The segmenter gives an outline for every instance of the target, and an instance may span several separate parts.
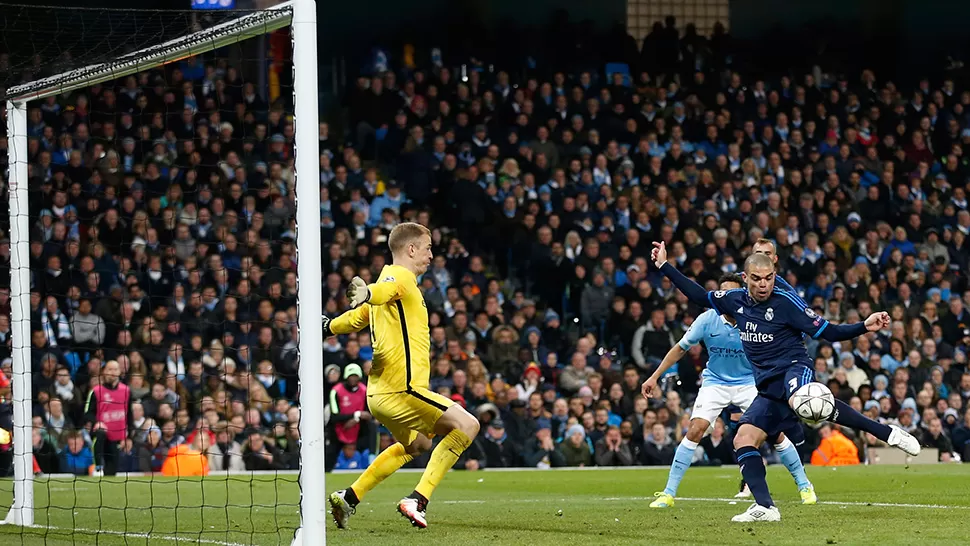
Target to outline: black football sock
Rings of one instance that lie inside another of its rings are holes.
[[[408,498],[411,498],[417,500],[418,510],[425,511],[429,500],[420,493],[415,490]]]
[[[891,427],[873,420],[863,415],[841,400],[835,400],[835,410],[830,420],[842,426],[870,433],[883,442],[887,442],[892,431]]]
[[[768,487],[766,480],[766,470],[761,454],[758,449],[750,446],[745,446],[736,450],[736,457],[743,477],[754,497],[757,504],[764,507],[769,507],[774,506]]]
[[[345,499],[348,504],[353,507],[359,504],[359,499],[356,493],[352,487],[348,487],[345,491]]]

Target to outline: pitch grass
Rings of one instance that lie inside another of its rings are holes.
[[[410,492],[420,476],[415,473],[398,473],[368,495],[347,530],[337,531],[330,522],[327,534],[329,544],[417,545],[514,544],[762,544],[779,545],[965,543],[970,515],[970,465],[935,465],[822,468],[807,468],[822,504],[801,507],[794,485],[783,466],[769,468],[769,480],[782,513],[781,524],[733,524],[729,518],[747,508],[748,500],[730,504],[739,480],[736,467],[692,468],[683,481],[676,506],[665,510],[648,509],[653,492],[663,488],[667,468],[530,472],[453,472],[448,475],[430,505],[428,530],[415,530],[395,512],[396,501]],[[299,521],[297,476],[289,475],[174,480],[161,478],[37,480],[35,490],[37,529],[0,526],[0,544],[25,545],[287,544]],[[355,474],[327,475],[328,492],[351,484]],[[0,508],[10,505],[12,481],[0,481]],[[322,537],[311,537],[305,544],[323,545]]]

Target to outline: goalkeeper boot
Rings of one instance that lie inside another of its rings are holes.
[[[341,490],[335,492],[330,495],[329,499],[331,507],[331,514],[338,529],[346,529],[348,520],[351,516],[355,514],[356,507],[347,501],[347,490]]]
[[[398,512],[404,517],[409,520],[414,527],[423,528],[427,528],[426,513],[426,505],[422,507],[418,499],[408,497],[401,500],[398,506]]]
[[[754,502],[746,511],[732,518],[732,522],[776,522],[781,520],[780,512],[776,506],[766,507],[761,506]]]
[[[740,484],[739,491],[734,497],[740,499],[749,498],[753,497],[749,487],[747,485],[743,478]]]
[[[812,484],[809,484],[808,486],[799,490],[800,495],[803,505],[813,505],[817,504],[818,500]]]
[[[897,426],[891,425],[892,431],[887,441],[888,445],[898,448],[910,455],[915,457],[919,455],[921,448],[919,441],[909,433]]]
[[[674,506],[675,502],[673,496],[662,492],[658,492],[653,495],[657,498],[648,506],[651,508],[666,508]]]

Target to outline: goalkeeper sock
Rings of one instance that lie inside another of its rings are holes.
[[[892,431],[891,427],[873,420],[863,415],[841,400],[835,399],[835,411],[829,420],[846,427],[870,433],[883,442],[887,442]]]
[[[664,493],[675,497],[680,483],[687,470],[690,466],[698,444],[689,440],[685,437],[681,442],[676,451],[674,459],[672,463]]]
[[[398,442],[389,447],[379,454],[375,459],[354,483],[348,491],[348,503],[353,505],[357,503],[350,502],[350,493],[353,492],[353,496],[358,502],[372,489],[404,465],[411,461],[413,456],[407,453],[404,446]]]
[[[425,499],[429,499],[437,486],[448,470],[452,468],[460,456],[470,445],[472,441],[463,431],[456,429],[446,435],[433,451],[428,465],[415,491]]]
[[[766,469],[761,454],[757,448],[750,446],[745,446],[736,450],[736,457],[743,476],[758,505],[765,507],[769,507],[774,506],[768,487],[766,480]]]
[[[799,490],[809,487],[811,485],[808,479],[803,465],[797,450],[793,443],[786,437],[783,442],[775,445],[775,448],[782,462],[788,469],[794,479]]]

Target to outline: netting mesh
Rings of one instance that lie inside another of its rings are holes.
[[[41,90],[60,87],[63,92],[75,82],[79,85],[96,77],[120,77],[147,67],[180,60],[192,51],[235,43],[242,39],[264,34],[285,25],[292,10],[285,4],[269,10],[248,11],[240,10],[205,12],[76,8],[67,13],[64,8],[0,3],[0,31],[5,39],[0,54],[0,97],[28,95]]]
[[[186,12],[117,12],[0,6],[0,27],[6,48],[0,63],[4,87],[97,63],[116,68],[123,53],[140,60],[140,68],[99,84],[77,88],[77,77],[59,81],[65,91],[27,104],[29,195],[30,339],[15,339],[11,331],[9,273],[0,272],[0,407],[0,428],[28,427],[33,450],[35,529],[0,525],[0,534],[22,544],[140,544],[175,542],[210,544],[287,544],[299,522],[299,400],[293,104],[289,32],[266,27],[266,40],[245,39],[259,34],[254,27],[231,38],[201,29],[255,13],[210,14],[203,22]],[[13,343],[30,344],[32,423],[12,423]],[[130,51],[185,35],[202,53],[157,67]],[[10,269],[8,187],[0,183],[0,267]],[[0,439],[0,474],[12,475],[13,445]],[[14,480],[0,480],[0,511],[13,502]],[[0,137],[0,161],[6,162],[12,134]]]

